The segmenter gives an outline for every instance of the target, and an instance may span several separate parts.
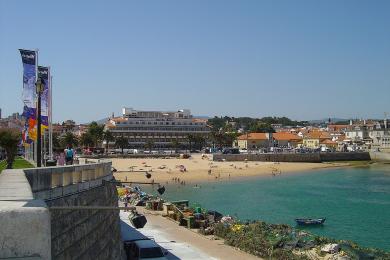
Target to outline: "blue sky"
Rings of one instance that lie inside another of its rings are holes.
[[[22,110],[22,66],[18,48],[32,49],[39,48],[39,64],[51,66],[53,71],[54,105],[53,111],[54,121],[74,119],[78,122],[86,122],[108,116],[113,112],[118,115],[123,105],[138,109],[175,110],[181,108],[190,108],[195,115],[268,116],[287,116],[298,120],[334,117],[356,118],[371,117],[383,117],[383,112],[390,111],[390,1],[333,0],[329,1],[226,1],[169,1],[3,1],[0,6],[0,105],[5,115]]]

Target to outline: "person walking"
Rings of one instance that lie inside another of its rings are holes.
[[[65,154],[65,157],[66,165],[73,165],[74,154],[74,150],[68,145],[66,149],[64,150]]]

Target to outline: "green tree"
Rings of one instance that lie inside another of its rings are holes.
[[[197,147],[198,150],[202,150],[202,149],[206,142],[206,140],[203,136],[199,135],[196,135],[194,138],[194,142],[196,147]]]
[[[19,131],[14,129],[10,129],[6,128],[8,129],[1,129],[0,132],[0,145],[5,151],[6,155],[7,169],[11,169],[17,153],[18,145],[20,143],[21,139],[21,135]]]
[[[123,150],[128,147],[129,143],[127,137],[126,139],[123,135],[119,137],[117,137],[115,142],[115,146],[121,148],[122,152],[123,155]]]
[[[104,130],[104,125],[98,125],[97,122],[93,122],[89,125],[88,130],[88,132],[91,136],[94,142],[95,147],[98,147],[98,143],[101,142],[102,142],[103,138]]]
[[[94,141],[92,137],[89,132],[86,132],[82,134],[80,138],[80,144],[85,147],[92,147],[94,145]]]
[[[66,148],[61,146],[60,138],[59,134],[55,133],[54,132],[52,136],[53,142],[53,149],[56,150],[63,149]]]
[[[216,147],[221,148],[223,147],[225,142],[224,139],[224,133],[221,131],[212,131],[210,134],[210,138],[213,144],[213,146],[218,146]]]
[[[272,126],[268,123],[266,123],[258,122],[250,126],[249,131],[249,132],[256,133],[254,132],[261,133],[274,133],[275,131]]]
[[[103,132],[103,139],[106,143],[106,153],[108,153],[109,146],[109,142],[114,141],[115,139],[112,133],[113,132],[111,132],[108,130],[107,130]]]
[[[154,146],[154,142],[152,140],[148,140],[145,144],[145,148],[150,150],[148,151],[151,152],[151,151]]]
[[[236,140],[239,135],[239,134],[235,132],[230,132],[232,133],[225,133],[224,136],[224,142],[225,146],[231,147],[232,146],[234,141]]]
[[[177,153],[178,149],[179,145],[180,147],[180,142],[176,139],[174,139],[171,143],[172,147],[175,149],[175,153]]]
[[[192,149],[192,144],[195,140],[195,136],[191,134],[188,134],[187,136],[187,140],[190,153]]]
[[[61,146],[64,147],[69,146],[74,147],[78,146],[78,139],[73,133],[69,132],[67,132],[60,140]]]

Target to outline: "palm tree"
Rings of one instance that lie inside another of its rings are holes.
[[[129,143],[128,144],[128,139],[126,138],[123,135],[121,136],[116,139],[115,146],[121,148],[122,152],[123,155],[123,150],[128,147]]]
[[[195,139],[194,135],[190,134],[187,135],[187,139],[189,146],[189,150],[191,153],[192,147],[192,143]]]
[[[176,139],[174,139],[171,143],[172,147],[175,149],[175,153],[177,153],[178,148],[180,144],[180,142]]]
[[[154,146],[154,142],[152,140],[148,140],[145,144],[145,148],[149,149],[150,154],[151,152],[151,151]]]
[[[53,147],[56,151],[57,150],[62,148],[63,149],[66,147],[61,147],[60,141],[60,137],[58,133],[53,133],[53,137],[52,135],[53,141]]]
[[[108,152],[109,146],[109,142],[114,141],[115,139],[112,133],[108,130],[107,130],[103,132],[103,139],[106,143],[106,155]]]
[[[196,135],[195,138],[195,144],[198,149],[198,150],[202,150],[203,147],[206,141],[206,140],[203,136],[199,135]]]
[[[88,130],[88,132],[91,136],[94,142],[94,144],[96,148],[98,147],[98,143],[102,141],[103,139],[104,129],[104,125],[99,125],[95,122],[93,122],[89,125]]]
[[[60,142],[63,147],[69,146],[73,147],[78,145],[78,140],[76,136],[72,133],[70,132],[68,132],[61,138]]]
[[[91,133],[85,132],[87,133],[83,133],[80,138],[80,144],[84,146],[85,147],[90,147],[94,145],[94,141],[91,135],[89,134]]]
[[[210,138],[211,138],[213,145],[213,146],[217,145],[218,148],[222,148],[224,143],[224,134],[220,131],[212,131],[211,134]]]
[[[17,153],[18,144],[19,144],[21,140],[21,136],[19,132],[20,131],[9,129],[3,129],[1,130],[0,131],[0,146],[4,148],[6,153],[7,170],[8,169],[12,169],[12,166]]]

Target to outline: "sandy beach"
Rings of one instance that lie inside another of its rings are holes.
[[[196,183],[226,180],[234,180],[251,177],[262,176],[266,176],[270,177],[288,174],[300,173],[304,171],[336,167],[345,167],[349,165],[348,163],[293,163],[255,162],[213,162],[210,155],[206,158],[202,158],[200,154],[196,154],[187,159],[180,159],[176,158],[164,159],[160,158],[126,159],[118,158],[112,159],[112,164],[118,171],[114,175],[117,180],[125,181],[144,182],[149,182],[153,181],[165,184],[173,182],[179,178],[179,182],[192,183]],[[140,171],[147,171],[152,175],[150,179],[146,178],[145,173]]]

